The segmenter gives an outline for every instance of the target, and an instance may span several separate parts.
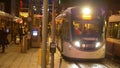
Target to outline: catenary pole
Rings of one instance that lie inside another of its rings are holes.
[[[54,43],[55,39],[55,0],[53,0],[52,3],[52,40]]]
[[[41,64],[41,68],[46,68],[46,59],[47,45],[47,30],[48,16],[48,0],[43,0],[43,12],[42,25],[42,57]]]
[[[33,17],[34,13],[33,12],[33,7],[32,9],[33,5],[33,0],[29,0],[29,11],[28,9],[29,12],[28,23],[29,21],[28,25],[31,35],[32,35],[33,22]],[[32,43],[32,39],[31,38],[29,43],[31,48],[32,44],[31,41]]]

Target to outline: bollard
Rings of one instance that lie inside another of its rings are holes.
[[[26,36],[23,36],[22,38],[21,47],[21,51],[22,53],[26,53],[27,51],[27,43]]]
[[[27,49],[30,49],[31,42],[30,44],[31,35],[29,31],[27,35],[26,34],[27,44]]]
[[[50,68],[54,68],[54,55],[56,51],[56,46],[57,46],[55,42],[51,42],[50,44],[50,48],[51,58],[51,64]]]

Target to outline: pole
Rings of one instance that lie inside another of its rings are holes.
[[[43,12],[42,25],[42,57],[41,64],[41,68],[46,68],[46,59],[47,45],[47,29],[48,15],[48,0],[43,0]]]
[[[33,22],[33,17],[34,19],[33,15],[34,17],[33,8],[33,0],[29,0],[29,11],[28,9],[29,13],[29,21],[28,25],[30,32],[31,36],[32,34]],[[29,44],[30,48],[32,45],[32,38],[30,38],[30,44],[29,42],[30,46]]]
[[[50,68],[54,68],[54,53],[51,53],[51,64]]]
[[[55,1],[53,0],[52,5],[52,31],[51,29],[52,33],[52,40],[54,43],[55,39]]]
[[[53,0],[52,3],[52,28],[51,26],[52,30],[51,29],[52,32],[52,42],[55,42],[55,0]],[[51,53],[51,68],[54,68],[54,53]]]

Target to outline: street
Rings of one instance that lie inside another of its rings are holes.
[[[120,65],[119,64],[114,62],[110,60],[106,60],[102,62],[68,62],[64,60],[62,60],[61,68],[65,67],[68,68],[120,68]]]
[[[38,60],[38,53],[40,48],[30,48],[29,51],[28,49],[26,53],[21,53],[21,49],[20,45],[17,45],[13,44],[6,47],[6,52],[4,53],[0,53],[0,68],[41,68],[41,65],[38,63],[42,61],[40,60]],[[120,68],[120,67],[119,63],[114,62],[112,59],[106,59],[102,62],[89,62],[91,61],[87,62],[72,62],[66,61],[63,59],[62,58],[58,50],[57,51],[55,54],[54,63],[54,68]],[[48,65],[45,67],[50,68],[50,63],[51,65],[50,61],[51,57],[50,59],[50,55],[49,54],[49,58]]]

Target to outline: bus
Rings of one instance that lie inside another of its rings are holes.
[[[62,55],[64,59],[82,59],[93,60],[104,59],[105,57],[106,46],[105,41],[106,26],[107,20],[104,15],[106,15],[105,14],[102,8],[99,8],[95,6],[90,5],[85,6],[86,5],[82,6],[77,6],[69,7],[56,17],[56,29],[57,41],[56,41],[58,45],[57,46],[58,49]]]
[[[107,54],[111,56],[113,56],[120,57],[120,53],[119,55],[120,49],[120,14],[114,14],[110,16],[108,21],[108,25],[106,37],[106,43],[107,41],[106,45],[109,45],[105,48],[107,48]]]

